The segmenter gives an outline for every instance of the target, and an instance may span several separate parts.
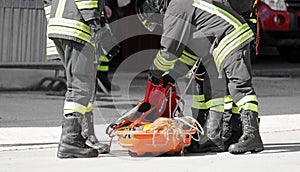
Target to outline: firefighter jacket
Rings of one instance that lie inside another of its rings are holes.
[[[223,62],[232,54],[247,44],[254,39],[254,35],[247,23],[241,16],[222,3],[211,0],[171,0],[166,11],[163,21],[163,34],[161,40],[161,48],[154,60],[154,68],[163,71],[167,71],[173,68],[175,61],[181,56],[183,51],[191,44],[192,40],[206,38],[211,37],[212,39],[209,53],[212,54],[218,71],[221,71]],[[201,54],[197,54],[197,56],[202,56]]]
[[[102,0],[53,0],[52,5],[49,22],[48,29],[48,38],[57,38],[66,39],[78,42],[83,44],[90,41],[92,34],[91,28],[87,22],[95,20],[100,20],[101,15],[101,11],[103,10],[104,5],[104,1]]]

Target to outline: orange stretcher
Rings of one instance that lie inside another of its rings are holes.
[[[146,156],[148,155],[153,156],[157,156],[166,153],[169,155],[179,154],[185,147],[189,146],[191,142],[192,136],[196,131],[195,129],[190,129],[192,130],[184,130],[183,132],[186,136],[186,138],[182,142],[177,139],[173,140],[173,134],[168,134],[166,138],[165,133],[154,133],[154,131],[138,131],[120,130],[116,131],[116,135],[118,136],[119,140],[118,140],[120,145],[124,148],[128,149],[129,155],[133,157],[138,156]]]
[[[117,135],[119,144],[124,148],[127,149],[130,156],[157,156],[166,153],[172,155],[172,154],[183,153],[183,149],[191,144],[191,140],[195,138],[191,136],[196,133],[198,134],[198,138],[204,133],[200,124],[191,116],[185,117],[182,114],[184,103],[177,95],[175,87],[172,85],[162,87],[162,85],[154,85],[149,81],[146,90],[145,99],[137,103],[137,105],[107,127],[106,132],[111,138]],[[155,130],[151,129],[157,120],[168,120],[174,125],[176,129],[168,130]],[[179,106],[181,102],[182,107]],[[180,137],[176,136],[180,135]]]

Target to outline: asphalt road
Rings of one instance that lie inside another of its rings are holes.
[[[300,79],[297,73],[298,65],[283,64],[260,63],[260,65],[254,64],[255,71],[260,75],[255,75],[253,82],[260,103],[259,107],[261,118],[261,134],[265,149],[263,152],[257,154],[233,155],[227,152],[221,153],[210,153],[190,154],[186,153],[184,157],[173,156],[134,158],[129,156],[127,152],[114,140],[110,154],[100,156],[96,158],[86,159],[69,159],[63,160],[56,158],[57,144],[61,131],[61,117],[64,98],[60,96],[50,96],[43,92],[1,92],[0,99],[0,172],[29,171],[41,171],[45,172],[60,171],[66,172],[83,171],[129,171],[158,172],[162,171],[185,172],[201,171],[206,172],[222,172],[226,171],[237,172],[263,172],[267,171],[278,172],[286,171],[293,172],[298,172],[300,167],[300,132],[299,127],[300,115],[300,91],[299,87]],[[132,80],[136,76],[130,72],[119,76],[122,88],[120,92],[113,92],[111,96],[97,95],[97,100],[95,104],[96,134],[100,140],[108,142],[107,136],[103,133],[107,123],[117,118],[124,112],[129,109],[139,100],[143,99],[146,79],[142,77]],[[184,96],[187,106],[191,103],[191,95]],[[185,83],[180,81],[179,86],[180,91],[184,88]],[[185,113],[189,114],[189,108],[187,107]],[[286,74],[280,71],[288,71]]]
[[[253,79],[253,85],[258,95],[260,115],[275,115],[296,114],[300,114],[300,91],[299,87],[300,83],[300,79],[299,75],[300,64],[294,64],[288,63],[283,59],[277,56],[264,56],[257,59],[253,65],[254,78]],[[0,127],[47,127],[60,126],[64,99],[62,96],[51,96],[46,92],[0,92]],[[134,106],[138,101],[143,99],[145,91],[146,81],[146,74],[126,73],[122,72],[112,76],[114,81],[121,86],[121,91],[111,92],[111,95],[98,94],[96,98],[95,107],[95,120],[96,124],[105,124],[110,122],[117,118],[123,113]],[[191,114],[189,107],[191,103],[191,95],[185,95],[184,98],[186,102],[186,114]],[[183,92],[185,85],[184,81],[180,79],[178,91]]]

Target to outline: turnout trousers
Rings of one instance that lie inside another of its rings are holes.
[[[64,115],[67,114],[77,112],[83,114],[88,111],[88,105],[93,106],[88,102],[93,102],[94,97],[95,93],[95,87],[97,67],[97,59],[94,53],[94,48],[90,43],[82,44],[78,43],[74,41],[55,38],[57,39],[53,39],[66,71],[67,83],[67,89],[64,108]]]

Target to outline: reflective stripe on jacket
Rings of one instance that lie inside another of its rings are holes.
[[[203,0],[194,0],[193,6],[194,6],[200,9],[209,13],[217,16],[228,22],[228,23],[234,27],[234,30],[221,39],[220,41],[213,50],[212,54],[217,67],[218,72],[220,72],[222,68],[222,65],[224,61],[228,56],[229,55],[239,49],[247,43],[248,43],[254,39],[254,34],[250,28],[247,23],[238,19],[232,14],[225,10],[217,6],[217,3],[212,4]]]
[[[87,21],[96,19],[100,19],[100,10],[102,10],[102,7],[99,7],[99,3],[98,0],[52,0],[52,7],[50,15],[49,23],[48,28],[48,34],[49,38],[59,38],[71,40],[81,43],[90,42],[91,36],[92,34],[90,26],[87,23]]]

